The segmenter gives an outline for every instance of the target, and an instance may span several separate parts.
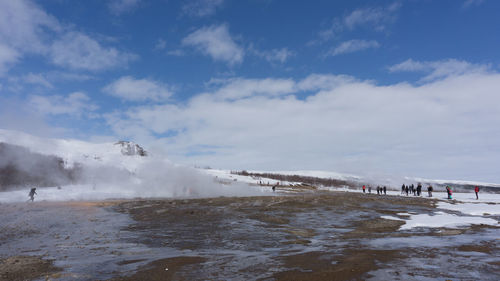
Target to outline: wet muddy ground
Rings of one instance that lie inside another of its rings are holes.
[[[397,213],[431,214],[437,211],[435,201],[420,198],[368,195],[353,193],[316,191],[302,194],[255,197],[172,200],[167,199],[135,200],[93,203],[64,203],[2,204],[0,208],[4,219],[0,225],[0,280],[11,280],[4,273],[13,269],[10,258],[18,256],[28,256],[36,258],[41,267],[30,275],[20,276],[20,280],[42,278],[58,280],[370,280],[500,280],[500,227],[479,225],[454,229],[436,228],[417,228],[402,231],[398,229],[405,221],[382,219],[386,215],[405,218]]]

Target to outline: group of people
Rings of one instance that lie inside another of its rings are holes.
[[[385,194],[386,196],[387,188],[386,186],[380,187],[382,186],[377,186],[376,190],[378,195],[382,195],[382,192],[384,196]],[[366,193],[366,187],[364,184],[362,188],[363,189],[363,193]],[[368,193],[371,193],[371,186],[368,186]]]
[[[422,185],[419,183],[415,189],[414,184],[408,185],[403,184],[401,188],[401,194],[406,194],[407,197],[411,192],[415,196],[421,196],[422,189]],[[386,195],[387,190],[387,186],[380,187],[382,186],[377,186],[376,190],[378,195]],[[27,196],[31,198],[27,201],[34,201],[34,195],[38,193],[36,193],[36,188],[32,188]],[[447,196],[448,194],[448,199],[452,199],[452,194],[453,192],[450,186],[446,186]],[[427,188],[428,193],[428,197],[432,197],[433,188],[430,184]],[[475,189],[474,189],[477,201],[478,199],[479,187],[475,185]],[[363,193],[366,193],[366,189],[367,189],[365,185],[362,186]],[[272,187],[273,193],[276,189],[276,186],[280,184],[278,183]],[[368,193],[372,194],[371,193],[371,187],[372,186],[368,185]]]
[[[415,196],[422,196],[422,186],[419,182],[418,184],[415,188],[414,184],[408,185],[403,184],[401,188],[401,194],[406,194],[408,197],[411,193]],[[387,190],[386,186],[381,187],[377,185],[377,194],[382,196],[382,191],[385,196]],[[452,199],[452,196],[453,192],[450,186],[446,186],[447,196],[448,194],[448,199]],[[433,188],[432,185],[428,185],[427,189],[428,195],[428,197],[432,197]],[[366,185],[363,185],[362,188],[363,193],[366,193],[366,190],[368,190],[368,193],[371,193],[371,186],[366,187]],[[474,191],[476,196],[476,200],[478,200],[479,187],[475,185]]]
[[[415,196],[421,196],[422,192],[422,185],[419,183],[416,188],[412,183],[411,185],[407,185],[403,184],[401,188],[401,194],[405,194],[408,196],[409,194],[413,194]],[[428,191],[428,196],[431,197],[432,197],[432,195],[433,187],[429,185],[427,189]]]

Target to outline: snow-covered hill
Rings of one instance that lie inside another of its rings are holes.
[[[70,170],[78,167],[79,176],[69,184],[67,181],[41,180],[37,182],[21,182],[8,190],[18,190],[8,194],[3,191],[0,201],[24,201],[26,197],[26,190],[34,186],[43,189],[43,193],[39,190],[37,198],[41,200],[57,200],[98,199],[142,197],[187,197],[236,196],[256,195],[260,194],[260,189],[237,183],[230,186],[221,184],[212,177],[200,172],[196,169],[174,164],[167,159],[148,152],[138,144],[123,141],[103,143],[93,143],[69,139],[56,139],[36,137],[25,133],[5,130],[0,130],[0,143],[11,144],[15,147],[25,148],[30,152],[22,154],[24,159],[17,158],[14,162],[0,163],[3,167],[22,165],[23,171],[30,172],[29,164],[33,162],[34,157],[44,159],[43,154],[49,159],[61,159],[65,169]],[[59,183],[64,181],[66,185],[55,184],[47,187],[46,182]]]
[[[71,139],[64,139],[42,138],[20,132],[0,129],[0,142],[12,144],[28,148],[30,151],[41,154],[61,157],[65,162],[68,167],[72,167],[75,163],[80,163],[85,165],[98,166],[103,164],[125,169],[132,171],[144,161],[143,157],[148,153],[136,143],[123,141],[103,143],[94,143]]]
[[[61,186],[66,190],[72,189],[72,193],[61,196],[60,192],[46,197],[51,199],[56,198],[77,199],[123,197],[175,197],[198,196],[239,195],[255,194],[261,191],[269,192],[269,188],[258,187],[265,184],[297,185],[310,182],[304,180],[311,180],[312,184],[321,186],[325,182],[333,183],[325,186],[349,186],[353,188],[366,183],[375,185],[379,183],[357,175],[344,174],[328,171],[248,171],[251,175],[237,175],[229,170],[203,169],[196,169],[174,164],[167,159],[148,152],[138,144],[124,141],[100,143],[94,143],[70,139],[57,139],[36,137],[25,133],[0,129],[0,142],[26,148],[33,154],[47,155],[52,163],[58,163],[60,158],[65,168],[60,171],[65,178],[59,181],[50,176],[51,181],[40,181],[38,187],[45,186],[42,182],[58,183],[48,187],[57,189],[60,182],[73,186]],[[440,184],[453,183],[461,186],[478,185],[497,189],[500,184],[460,181],[446,181],[405,178],[406,183],[417,182]],[[40,161],[44,157],[32,156],[16,160],[22,165],[28,163],[24,168],[23,172],[30,173],[34,157]],[[25,191],[28,186],[21,183],[16,189]],[[26,183],[34,185],[33,180],[39,178],[38,174]],[[0,162],[0,172],[9,164]],[[273,174],[269,177],[255,176],[257,174]],[[281,175],[288,180],[275,176]],[[29,155],[29,153],[22,153],[19,155]]]

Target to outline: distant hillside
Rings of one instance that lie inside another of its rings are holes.
[[[81,170],[81,166],[75,164],[71,167],[66,167],[63,159],[57,156],[45,155],[32,152],[28,149],[20,146],[4,143],[0,143],[0,191],[25,188],[27,186],[38,186],[38,187],[63,185],[76,182],[79,178]]]
[[[292,175],[287,175],[275,173],[259,173],[249,172],[245,170],[241,171],[231,171],[231,174],[234,174],[244,176],[257,177],[273,179],[280,181],[297,182],[301,183],[315,186],[319,186],[319,185],[328,187],[329,186],[336,186],[334,187],[344,186],[355,187],[357,184],[351,181],[329,178],[314,177],[312,176]]]

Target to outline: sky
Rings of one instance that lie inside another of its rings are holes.
[[[500,2],[491,0],[322,1],[234,0],[193,0],[189,1],[143,0],[72,1],[68,0],[0,0],[0,129],[15,130],[39,136],[77,139],[94,142],[125,140],[135,141],[150,150],[163,154],[175,163],[225,169],[272,170],[323,170],[379,177],[396,176],[500,182],[500,16]]]

